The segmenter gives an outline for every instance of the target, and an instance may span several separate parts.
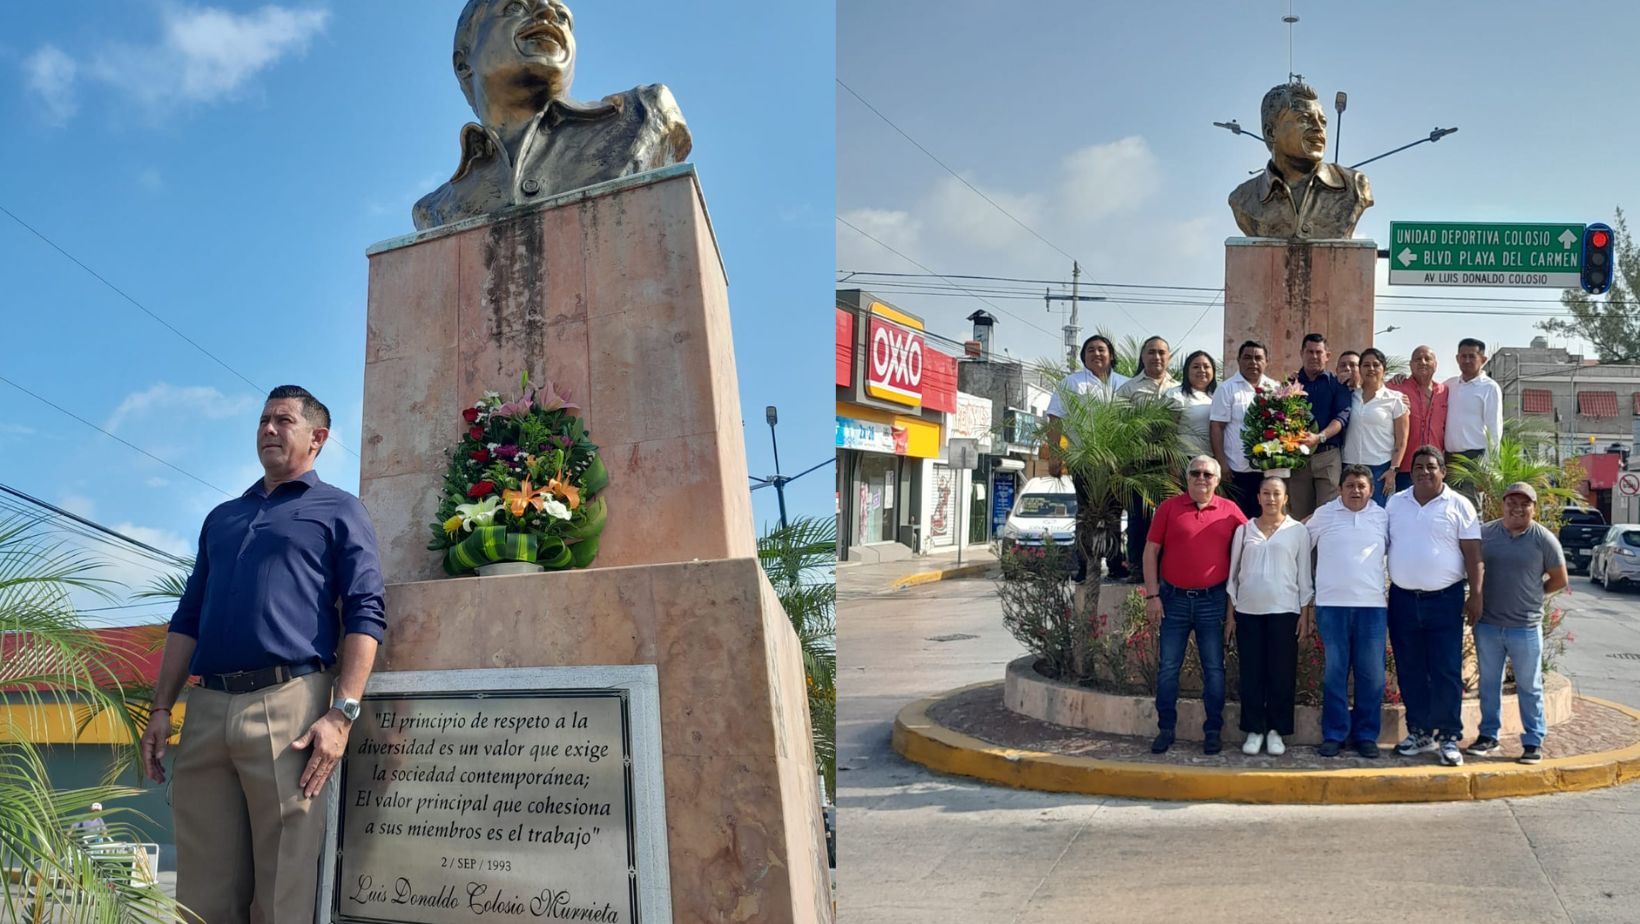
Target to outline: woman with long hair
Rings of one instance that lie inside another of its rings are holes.
[[[1345,436],[1342,463],[1368,466],[1373,476],[1374,501],[1382,508],[1395,488],[1395,476],[1407,447],[1409,425],[1408,408],[1405,398],[1400,392],[1386,386],[1384,379],[1387,364],[1383,353],[1374,347],[1361,351],[1357,387],[1353,394],[1349,424]]]
[[[1185,358],[1183,383],[1163,393],[1163,397],[1181,410],[1179,433],[1180,446],[1186,459],[1200,455],[1211,455],[1209,434],[1211,402],[1218,383],[1218,375],[1215,361],[1207,351],[1197,350]]]

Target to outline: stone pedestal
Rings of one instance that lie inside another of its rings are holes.
[[[680,165],[573,192],[500,219],[457,223],[371,247],[360,493],[378,532],[387,583],[441,577],[440,558],[426,551],[451,448],[462,434],[461,411],[490,389],[515,398],[522,370],[569,389],[610,471],[609,516],[595,567],[605,567],[756,555],[724,272],[692,166]]]
[[[1226,378],[1237,372],[1236,351],[1242,342],[1252,339],[1266,344],[1270,358],[1265,374],[1280,380],[1302,367],[1301,338],[1310,331],[1324,333],[1333,356],[1345,350],[1360,350],[1374,344],[1374,279],[1377,245],[1371,240],[1286,241],[1277,239],[1233,237],[1226,240],[1224,347],[1221,370]]]
[[[832,920],[817,780],[799,641],[757,563],[724,275],[693,168],[682,164],[578,191],[493,219],[459,223],[371,247],[361,495],[380,535],[389,625],[378,671],[651,664],[657,667],[673,920],[808,922]],[[608,519],[595,565],[587,570],[488,578],[444,578],[439,554],[426,550],[449,451],[464,427],[459,412],[489,389],[513,397],[525,369],[571,391],[610,471]]]
[[[658,672],[673,915],[674,921],[814,922],[831,920],[817,777],[806,710],[806,687],[797,638],[755,560],[743,559],[486,578],[464,578],[389,585],[387,597],[389,631],[378,671],[633,664],[655,664]]]

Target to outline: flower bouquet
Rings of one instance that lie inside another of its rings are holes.
[[[1247,408],[1241,432],[1244,451],[1250,466],[1282,476],[1308,464],[1311,449],[1302,442],[1312,434],[1315,424],[1310,403],[1302,386],[1296,383],[1288,383],[1273,389],[1257,386],[1254,399]]]
[[[453,452],[428,550],[444,552],[444,571],[456,576],[496,562],[529,562],[550,570],[585,567],[595,558],[606,515],[605,501],[597,495],[609,482],[608,472],[580,419],[569,412],[580,409],[550,385],[532,390],[525,373],[518,400],[504,402],[497,392],[489,392],[461,413],[467,430]]]

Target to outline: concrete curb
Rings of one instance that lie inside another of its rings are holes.
[[[892,587],[897,590],[912,586],[959,578],[982,576],[997,566],[995,562],[984,562],[942,569],[923,571],[901,577],[893,582]]]
[[[1539,765],[1468,763],[1455,768],[1432,765],[1362,769],[1279,771],[1192,767],[1073,757],[999,747],[941,726],[928,718],[928,710],[941,700],[976,689],[1001,685],[1002,681],[989,681],[952,690],[905,706],[896,717],[892,738],[893,749],[905,758],[934,770],[1024,789],[1156,800],[1288,804],[1357,804],[1456,801],[1517,797],[1606,788],[1640,778],[1640,742],[1615,750],[1542,761]],[[1592,697],[1581,698],[1640,719],[1640,710]]]

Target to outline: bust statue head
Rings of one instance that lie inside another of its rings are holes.
[[[1308,173],[1324,160],[1327,141],[1326,130],[1327,120],[1314,88],[1302,83],[1287,83],[1275,87],[1266,93],[1261,104],[1262,130],[1273,159],[1279,167]]]
[[[458,20],[454,38],[453,66],[464,93],[479,121],[491,127],[529,120],[554,99],[567,99],[573,76],[576,51],[571,12],[561,0],[468,0]]]

